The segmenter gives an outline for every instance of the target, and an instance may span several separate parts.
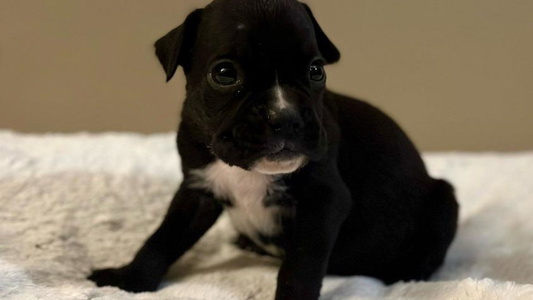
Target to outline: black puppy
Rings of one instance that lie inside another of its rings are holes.
[[[276,299],[318,299],[324,274],[373,276],[389,283],[401,280],[426,280],[442,263],[456,230],[458,207],[451,187],[447,182],[430,178],[418,152],[408,138],[392,120],[372,105],[325,90],[325,65],[339,61],[340,53],[321,29],[307,6],[294,0],[216,0],[205,8],[192,12],[184,23],[156,42],[156,51],[170,81],[179,64],[183,67],[187,80],[187,93],[177,140],[184,175],[184,179],[171,204],[163,223],[146,242],[130,264],[117,269],[97,270],[89,277],[100,286],[111,285],[135,292],[155,290],[170,265],[192,246],[213,224],[225,208],[237,230],[242,234],[241,243],[283,259],[278,278]]]

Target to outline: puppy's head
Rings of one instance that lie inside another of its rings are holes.
[[[205,8],[192,12],[183,23],[156,42],[156,53],[167,74],[167,80],[171,79],[179,64],[183,67],[187,80],[187,98],[184,104],[183,121],[191,124],[216,157],[231,165],[267,174],[292,173],[310,159],[318,159],[327,151],[328,139],[324,125],[322,96],[325,89],[326,75],[323,66],[338,61],[340,54],[321,29],[307,6],[294,0],[216,0]]]

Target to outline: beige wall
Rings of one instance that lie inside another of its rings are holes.
[[[369,100],[395,117],[423,150],[533,150],[533,0],[404,0],[400,1],[308,0],[323,27],[342,52],[343,58],[339,64],[328,68],[329,86],[333,89]],[[26,132],[125,131],[156,132],[172,130],[176,127],[184,83],[182,74],[167,84],[153,52],[152,43],[159,37],[180,23],[189,11],[208,1],[162,0],[154,1],[134,0],[1,0],[0,5],[0,127]]]

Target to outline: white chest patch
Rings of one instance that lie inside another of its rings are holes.
[[[268,245],[264,245],[259,238],[259,234],[267,236],[274,236],[281,233],[280,218],[283,209],[278,206],[265,206],[265,198],[270,195],[284,192],[287,188],[276,182],[276,176],[245,170],[238,167],[232,167],[221,161],[217,160],[203,169],[199,169],[191,171],[191,175],[195,177],[192,187],[205,189],[213,193],[215,197],[231,201],[232,205],[226,208],[229,215],[236,230],[243,234],[272,254],[278,254],[277,250],[269,249]]]

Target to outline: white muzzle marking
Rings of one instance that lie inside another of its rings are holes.
[[[256,163],[252,170],[252,171],[257,172],[263,174],[271,175],[286,174],[294,172],[298,169],[304,164],[305,160],[305,156],[301,155],[293,159],[287,160],[276,161],[268,160],[267,158],[263,158]]]

